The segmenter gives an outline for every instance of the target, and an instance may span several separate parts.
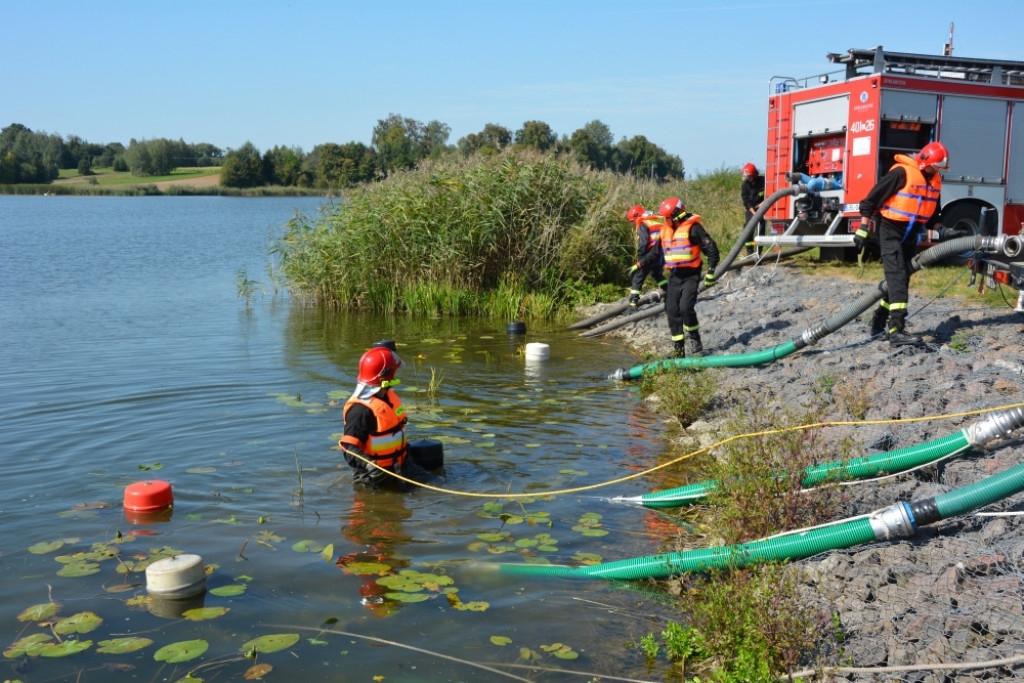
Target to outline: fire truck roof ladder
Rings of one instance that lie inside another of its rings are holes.
[[[850,49],[845,53],[828,53],[829,62],[846,65],[846,80],[870,74],[886,73],[1013,85],[1024,85],[1024,61],[978,59],[949,56],[892,52],[886,51],[880,46],[870,49]]]

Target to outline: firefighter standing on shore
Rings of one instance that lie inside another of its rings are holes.
[[[649,274],[664,294],[667,288],[667,280],[664,275],[664,263],[660,238],[665,219],[639,205],[634,205],[627,211],[626,218],[635,225],[636,237],[636,263],[628,270],[632,278],[628,301],[630,308],[637,309],[643,283]]]
[[[747,163],[742,168],[741,174],[743,179],[741,186],[741,199],[745,212],[745,222],[750,220],[760,207],[764,200],[765,188],[765,178],[758,171],[753,163]],[[746,250],[748,254],[753,253],[755,245],[753,237],[764,234],[765,221],[762,219],[750,241],[746,243]]]
[[[676,357],[686,357],[685,339],[689,336],[691,357],[703,356],[703,349],[695,307],[704,254],[708,262],[708,271],[703,280],[705,288],[713,287],[715,283],[714,271],[719,262],[720,255],[718,246],[701,224],[699,215],[688,213],[683,202],[675,196],[662,201],[657,213],[668,221],[661,231],[661,243],[665,266],[669,271],[666,305],[666,312]]]
[[[875,311],[871,323],[872,335],[885,332],[891,346],[918,345],[923,343],[923,337],[906,332],[905,324],[911,266],[923,229],[941,230],[939,205],[942,179],[937,169],[948,169],[948,153],[942,142],[929,142],[914,156],[897,154],[894,158],[895,163],[860,203],[860,226],[853,237],[858,250],[863,250],[869,235],[870,220],[875,213],[882,215],[877,235],[888,294]]]

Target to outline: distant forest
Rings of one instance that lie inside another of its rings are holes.
[[[127,147],[120,143],[90,143],[73,134],[64,139],[60,135],[35,132],[20,123],[11,124],[0,131],[0,184],[36,183],[45,185],[60,177],[60,169],[76,169],[81,176],[92,175],[93,169],[108,168],[141,177],[167,175],[177,168],[219,166],[221,186],[244,188],[273,186],[338,189],[386,177],[394,171],[413,168],[419,161],[453,155],[494,154],[509,146],[531,148],[556,155],[565,154],[592,168],[659,180],[684,179],[683,162],[640,135],[615,142],[609,127],[597,119],[567,135],[558,136],[544,121],[528,121],[514,132],[500,125],[488,123],[481,131],[461,138],[453,145],[448,144],[450,126],[435,120],[426,124],[394,113],[374,126],[370,146],[357,142],[320,144],[307,154],[301,148],[278,146],[262,152],[248,141],[239,148],[226,151],[210,143],[189,143],[162,138],[130,141]]]

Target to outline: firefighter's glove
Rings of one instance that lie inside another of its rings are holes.
[[[715,286],[715,276],[713,272],[708,272],[705,276],[703,282],[705,289],[709,289]]]
[[[382,468],[367,465],[368,470],[367,474],[372,485],[375,488],[383,484],[388,477],[388,474]]]
[[[854,243],[858,251],[862,251],[865,247],[867,243],[868,233],[866,228],[862,226],[858,229],[854,235]]]
[[[638,269],[639,271],[639,266],[635,264],[628,270],[628,275],[633,275]]]

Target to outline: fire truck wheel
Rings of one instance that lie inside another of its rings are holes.
[[[943,212],[942,219],[943,227],[967,231],[972,235],[981,234],[981,206],[971,203],[961,203]],[[942,261],[942,265],[955,266],[962,266],[966,265],[970,252],[959,254],[947,257]]]

